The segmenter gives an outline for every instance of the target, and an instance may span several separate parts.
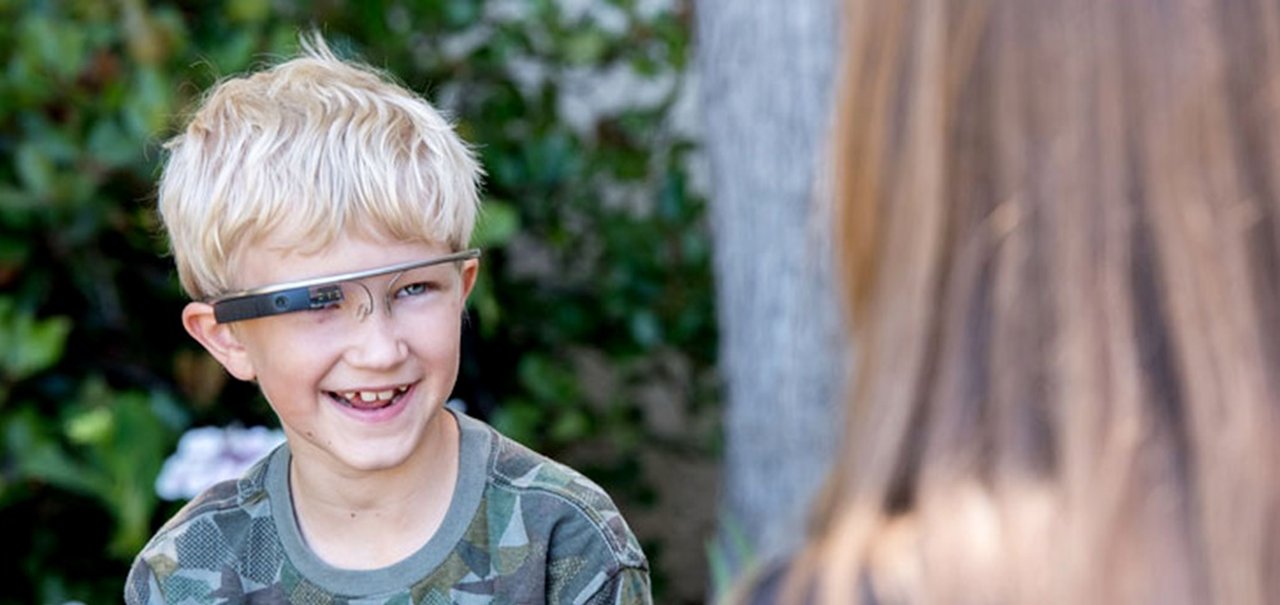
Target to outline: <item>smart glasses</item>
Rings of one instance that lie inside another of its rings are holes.
[[[480,249],[470,249],[431,259],[402,263],[383,267],[256,288],[214,297],[205,301],[213,306],[215,319],[220,324],[305,311],[324,311],[316,320],[323,320],[323,315],[336,313],[359,322],[371,315],[377,302],[372,292],[363,280],[392,274],[382,298],[388,313],[402,300],[409,304],[427,304],[430,298],[453,282],[449,271],[441,265],[477,258],[481,255]]]

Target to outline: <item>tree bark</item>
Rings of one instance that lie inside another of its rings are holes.
[[[726,385],[724,485],[719,550],[736,569],[748,558],[770,557],[795,546],[802,537],[811,499],[823,480],[843,421],[843,391],[847,352],[832,274],[827,165],[840,13],[836,0],[702,0],[695,5],[704,143],[711,169],[711,203],[722,369]],[[741,530],[752,549],[743,553],[731,535]]]

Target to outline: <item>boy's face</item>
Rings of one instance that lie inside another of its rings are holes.
[[[443,419],[439,411],[454,386],[458,370],[461,320],[466,298],[475,280],[479,261],[469,260],[415,269],[410,281],[395,274],[368,277],[345,289],[366,295],[331,308],[295,312],[218,325],[207,303],[191,303],[183,315],[188,330],[234,375],[245,380],[256,379],[282,423],[295,456],[315,457],[339,470],[371,471],[397,467],[419,448]],[[287,253],[269,241],[244,251],[239,264],[239,286],[252,288],[435,258],[452,252],[443,245],[372,240],[345,235],[317,254]]]

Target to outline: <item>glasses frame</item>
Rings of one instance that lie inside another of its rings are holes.
[[[327,308],[342,301],[341,284],[377,276],[430,266],[473,259],[481,256],[481,249],[473,248],[422,261],[413,261],[382,267],[271,285],[229,293],[206,299],[206,303],[212,305],[216,322],[223,324],[301,311]]]

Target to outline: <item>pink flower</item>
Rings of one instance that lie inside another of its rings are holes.
[[[157,495],[166,500],[191,499],[210,486],[220,481],[238,478],[252,465],[284,441],[284,432],[263,427],[246,428],[233,426],[228,428],[202,427],[189,430],[181,437],[177,451],[166,460],[156,480],[155,488]]]

